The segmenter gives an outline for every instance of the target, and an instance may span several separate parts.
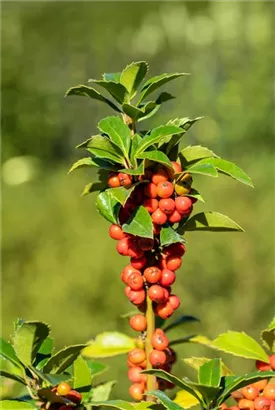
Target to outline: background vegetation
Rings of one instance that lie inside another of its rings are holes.
[[[115,253],[115,243],[108,236],[108,224],[97,214],[93,195],[83,198],[79,196],[83,185],[91,181],[91,173],[82,170],[70,176],[66,175],[68,168],[82,154],[73,147],[95,132],[97,122],[112,111],[99,103],[79,98],[62,98],[69,86],[83,83],[89,78],[99,78],[102,72],[119,71],[129,62],[145,59],[150,63],[151,75],[176,71],[190,72],[192,76],[172,82],[168,88],[176,97],[148,125],[161,125],[171,118],[204,115],[205,119],[194,126],[184,142],[206,145],[222,156],[237,163],[254,179],[255,191],[223,177],[218,180],[197,176],[195,184],[207,201],[205,206],[197,205],[196,209],[221,211],[239,222],[247,231],[242,234],[188,233],[188,249],[183,266],[179,272],[175,288],[182,301],[181,313],[192,314],[201,318],[201,323],[185,326],[174,331],[175,336],[199,332],[211,337],[228,329],[243,330],[255,337],[273,315],[274,285],[274,136],[274,76],[272,12],[274,2],[10,2],[2,2],[2,187],[3,191],[2,286],[3,337],[9,337],[12,331],[12,321],[19,317],[44,320],[51,324],[59,346],[86,341],[98,332],[116,329],[129,332],[128,323],[119,316],[132,308],[123,294],[120,273],[125,261]],[[119,381],[113,395],[127,397],[125,357],[109,360],[112,369],[108,375]],[[179,349],[179,356],[214,354],[197,346],[182,345]],[[224,360],[238,372],[252,369],[254,364],[229,358]],[[177,372],[189,374],[184,364],[179,362]]]

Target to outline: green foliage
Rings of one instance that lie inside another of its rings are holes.
[[[162,227],[160,235],[160,242],[161,246],[167,246],[171,244],[181,242],[179,243],[184,243],[186,242],[183,237],[182,237],[168,224],[167,224]]]
[[[220,384],[222,373],[221,364],[221,360],[219,359],[213,359],[203,364],[199,367],[198,378],[200,384],[216,387],[218,387]]]
[[[127,233],[147,238],[153,238],[153,224],[149,213],[143,206],[139,206],[133,213],[129,220],[124,224],[122,226],[123,231]]]
[[[135,343],[134,339],[120,332],[105,332],[97,335],[95,339],[90,341],[89,345],[83,349],[82,354],[84,358],[103,358],[115,356],[127,353],[135,347]]]
[[[217,212],[203,212],[193,216],[183,225],[178,229],[178,233],[182,233],[186,231],[196,231],[194,230],[205,231],[223,232],[230,231],[243,231],[243,229],[235,222],[228,217],[224,215]]]

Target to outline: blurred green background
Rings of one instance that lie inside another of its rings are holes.
[[[146,59],[149,63],[151,76],[164,72],[182,71],[192,73],[190,77],[177,80],[164,88],[179,98],[170,102],[146,125],[157,126],[171,118],[204,115],[205,119],[196,124],[183,142],[206,145],[220,155],[237,163],[253,178],[255,190],[222,176],[217,179],[197,176],[195,185],[206,199],[206,205],[196,204],[196,210],[215,210],[227,214],[241,224],[247,232],[223,234],[191,233],[187,235],[188,249],[174,288],[182,301],[181,313],[192,314],[200,318],[202,323],[182,326],[171,333],[171,337],[200,332],[211,338],[228,329],[243,330],[256,337],[273,315],[274,287],[274,61],[273,2],[68,2],[64,1],[24,2],[2,2],[2,253],[2,332],[7,339],[12,331],[12,322],[18,317],[43,320],[51,324],[58,346],[82,342],[105,330],[117,330],[129,332],[128,323],[119,316],[132,308],[124,296],[120,273],[127,261],[115,253],[115,244],[108,236],[108,223],[101,218],[95,208],[95,196],[80,198],[82,187],[93,179],[92,171],[80,170],[67,177],[67,172],[72,162],[83,156],[83,152],[75,151],[73,147],[94,133],[99,119],[113,112],[101,103],[79,97],[63,98],[69,86],[85,83],[90,78],[99,78],[103,72],[119,72],[128,62]],[[128,398],[125,357],[107,361],[112,368],[106,376],[119,380],[112,397]],[[183,345],[178,349],[180,357],[192,355],[214,355],[198,346]],[[225,362],[237,372],[253,369],[252,362],[225,357]],[[179,362],[174,371],[192,375],[186,366]]]

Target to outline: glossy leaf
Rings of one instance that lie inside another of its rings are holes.
[[[151,133],[146,135],[142,140],[136,152],[136,157],[137,157],[148,148],[153,145],[157,143],[164,137],[172,135],[179,133],[183,133],[181,128],[169,125],[163,125],[152,130]]]
[[[106,81],[112,81],[118,83],[119,83],[121,74],[122,73],[119,72],[115,73],[104,73],[103,76],[103,80]]]
[[[92,182],[90,183],[85,185],[83,190],[81,194],[81,196],[84,196],[97,191],[104,190],[102,189],[106,188],[106,184],[102,182]]]
[[[48,373],[56,373],[58,374],[64,372],[74,361],[79,356],[81,352],[87,345],[85,344],[78,344],[80,345],[75,345],[67,347],[59,351],[50,358],[46,364],[43,369],[43,372]]]
[[[108,407],[115,408],[121,410],[135,410],[135,404],[122,400],[111,400],[107,401],[92,401],[88,403],[86,403],[92,407]]]
[[[108,366],[106,365],[95,361],[87,360],[86,362],[89,367],[92,378],[96,377],[105,372],[108,368]]]
[[[238,231],[240,232],[245,231],[239,225],[228,217],[224,215],[217,212],[203,212],[195,215],[188,219],[179,232],[181,234],[186,231],[208,231],[217,232]]]
[[[217,177],[218,175],[218,173],[215,167],[211,164],[207,164],[198,162],[193,165],[189,166],[185,168],[185,172],[187,171],[192,174],[199,174],[213,177]]]
[[[144,159],[155,162],[160,163],[165,166],[171,169],[173,169],[173,167],[170,160],[169,159],[163,152],[156,150],[151,150],[153,151],[148,151],[138,154],[137,157],[139,159]]]
[[[247,185],[253,187],[253,184],[250,177],[240,168],[235,164],[229,161],[219,158],[207,158],[197,162],[197,165],[209,164],[214,166],[217,170],[224,174],[228,175],[234,179]]]
[[[191,367],[198,371],[201,366],[205,363],[209,362],[211,359],[204,357],[193,357],[189,358],[186,358],[182,360]],[[221,375],[224,376],[228,376],[233,375],[232,371],[221,361]]]
[[[91,157],[87,157],[80,159],[74,163],[68,172],[68,174],[75,170],[76,169],[84,167],[93,167],[97,166],[94,162]]]
[[[82,351],[82,356],[86,358],[102,358],[115,356],[127,353],[135,347],[135,340],[132,338],[122,333],[118,332],[105,332],[96,336],[94,340],[90,341],[88,346]]]
[[[120,104],[124,102],[125,98],[126,98],[127,92],[126,88],[121,84],[110,80],[109,81],[99,80],[89,79],[88,82],[97,84],[98,85],[102,87],[109,92],[109,93],[116,101],[120,103]]]
[[[173,401],[163,392],[159,390],[155,390],[153,391],[149,391],[145,393],[150,397],[151,396],[156,397],[159,401],[166,409],[171,410],[182,410],[182,407],[178,404]]]
[[[147,73],[148,69],[148,65],[145,61],[141,61],[139,62],[134,62],[127,66],[122,72],[120,78],[120,83],[124,85],[131,97],[135,96],[137,89],[145,77]]]
[[[130,152],[130,159],[131,163],[136,165],[137,167],[136,158],[136,152],[139,145],[141,144],[142,138],[139,134],[135,134],[132,139],[131,143]]]
[[[190,192],[191,193],[185,194],[184,195],[184,196],[193,197],[191,198],[196,198],[198,201],[205,202],[202,196],[201,195],[196,189],[192,188]]]
[[[181,118],[177,118],[173,120],[170,120],[167,124],[175,125],[176,126],[181,127],[184,131],[188,131],[192,125],[196,123],[198,121],[204,118],[205,117],[199,116],[201,117],[192,118],[194,119],[187,117]]]
[[[13,347],[11,344],[1,337],[0,340],[0,356],[4,357],[3,358],[8,360],[18,367],[22,367],[22,364],[17,356]]]
[[[174,320],[169,324],[164,327],[164,332],[166,332],[174,328],[179,326],[180,325],[187,323],[193,322],[197,322],[201,321],[197,318],[193,316],[189,315],[183,315],[178,318]]]
[[[127,200],[135,189],[140,183],[141,182],[137,182],[137,183],[132,185],[130,188],[126,188],[123,186],[108,189],[108,193],[117,201],[122,205],[124,206]]]
[[[3,410],[34,410],[38,408],[34,405],[28,402],[16,400],[1,400],[0,403],[0,409]]]
[[[141,237],[149,238],[153,239],[153,225],[151,217],[149,213],[143,206],[139,206],[133,213],[130,219],[124,224],[123,224],[122,228],[125,233],[133,234],[133,235]]]
[[[6,370],[4,370],[0,369],[0,376],[3,377],[7,378],[20,383],[24,385],[26,385],[27,384],[23,377],[18,376],[20,375],[14,374]]]
[[[160,245],[163,246],[167,246],[171,244],[178,243],[186,243],[185,239],[176,232],[169,224],[165,224],[164,226],[163,224],[160,234]]]
[[[188,409],[194,406],[199,405],[199,401],[192,395],[188,392],[184,390],[181,390],[176,393],[176,396],[173,401],[185,409]]]
[[[143,111],[140,109],[128,103],[125,103],[122,105],[122,109],[125,114],[134,120],[136,120],[143,115]]]
[[[229,353],[233,355],[256,360],[260,360],[264,362],[269,363],[268,356],[261,346],[252,338],[243,332],[229,331],[227,333],[221,334],[212,342],[213,346],[219,350]]]
[[[98,125],[99,130],[104,133],[108,134],[111,140],[123,153],[126,158],[128,157],[130,146],[131,140],[131,136],[129,127],[125,124],[121,118],[116,116],[110,116],[112,117],[107,117],[101,120]]]
[[[91,372],[89,366],[85,360],[80,356],[79,355],[75,361],[74,360],[73,367],[73,388],[81,393],[84,401],[89,395],[89,393],[91,389],[92,379]]]
[[[105,191],[100,193],[97,197],[96,202],[96,206],[100,214],[108,221],[115,224],[117,223],[117,218],[120,207],[120,205],[118,201],[112,196],[109,189]]]
[[[180,154],[183,158],[182,157],[182,162],[187,164],[190,163],[201,160],[201,159],[206,158],[213,157],[217,157],[217,156],[214,152],[207,148],[200,145],[196,145],[198,146],[189,146],[183,149]]]
[[[116,383],[116,381],[109,381],[98,385],[94,387],[93,388],[91,392],[90,399],[93,401],[104,401],[108,400],[111,393],[113,387]]]
[[[190,74],[186,73],[173,73],[169,74],[165,73],[154,77],[150,79],[143,85],[139,99],[138,104],[142,102],[147,96],[166,83],[181,76],[188,75]]]
[[[67,92],[65,96],[84,96],[89,97],[96,100],[101,101],[105,103],[118,112],[121,112],[119,108],[108,99],[103,96],[97,91],[94,88],[88,87],[84,85],[80,85],[72,87],[67,91]]]
[[[119,163],[124,164],[124,160],[123,153],[118,148],[110,139],[105,136],[99,135],[95,135],[90,138],[76,147],[79,148],[85,148],[95,156],[103,159],[108,160]]]
[[[218,387],[220,384],[221,379],[222,375],[221,364],[221,359],[212,359],[201,365],[199,369],[198,375],[199,383],[210,386],[214,387]]]
[[[43,342],[47,337],[49,335],[50,329],[48,325],[44,323],[35,321],[23,321],[21,325],[17,327],[13,337],[13,345],[17,356],[22,363],[26,366],[31,365],[36,356],[37,353]]]

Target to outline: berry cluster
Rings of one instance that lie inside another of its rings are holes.
[[[119,254],[130,257],[130,263],[122,270],[121,279],[126,284],[125,293],[128,298],[142,313],[131,317],[130,324],[133,329],[142,333],[143,339],[146,334],[147,325],[144,313],[146,309],[146,296],[152,301],[155,315],[163,319],[168,319],[180,305],[180,298],[171,292],[171,285],[175,282],[176,276],[175,272],[181,265],[185,249],[184,244],[177,242],[163,248],[160,243],[160,233],[163,225],[168,223],[172,225],[189,216],[197,199],[185,195],[191,191],[192,177],[187,173],[182,176],[180,182],[174,183],[173,178],[174,174],[183,172],[179,163],[173,162],[174,173],[162,167],[146,169],[145,175],[136,178],[123,173],[110,173],[108,181],[108,186],[113,187],[123,186],[128,188],[138,180],[143,182],[136,187],[119,214],[120,225],[111,225],[109,231],[110,237],[118,241],[116,248]],[[151,341],[153,349],[148,358],[143,347],[137,347],[129,353],[128,360],[129,370],[128,375],[132,385],[129,390],[132,397],[140,401],[145,390],[146,376],[139,372],[146,367],[146,361],[151,363],[154,368],[160,368],[170,371],[175,358],[175,353],[168,347],[169,341],[161,329],[156,329]],[[138,237],[123,232],[121,225],[128,221],[135,209],[140,205],[144,206],[151,215],[154,231],[154,239]],[[159,388],[163,390],[169,386],[166,382],[158,381]]]
[[[81,410],[84,408],[81,406],[79,406],[82,400],[82,395],[78,391],[71,389],[71,387],[68,383],[64,382],[63,382],[58,385],[58,386],[53,388],[52,391],[58,395],[66,398],[77,405],[77,407],[73,407],[69,405],[66,405],[58,403],[52,403],[48,409],[49,410]],[[44,407],[41,408],[44,409]]]

